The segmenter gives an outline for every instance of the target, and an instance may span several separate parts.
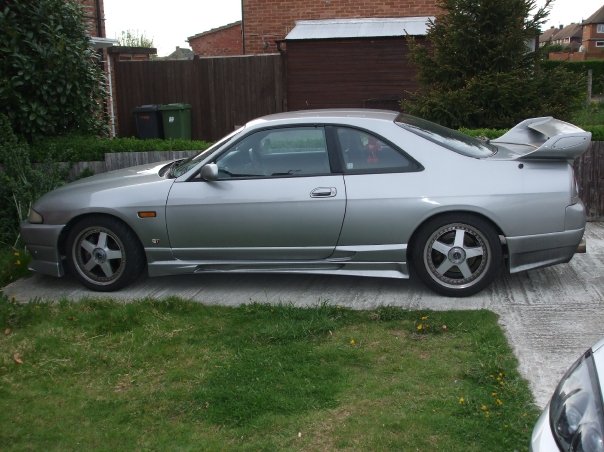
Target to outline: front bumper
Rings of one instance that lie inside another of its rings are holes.
[[[29,265],[29,269],[41,273],[57,277],[61,277],[65,274],[58,246],[60,235],[65,225],[56,225],[32,224],[27,221],[23,221],[20,226],[21,231],[21,235],[32,258]]]

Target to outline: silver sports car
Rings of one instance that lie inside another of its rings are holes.
[[[533,430],[530,447],[530,452],[576,451],[581,452],[604,452],[604,400],[603,396],[604,382],[604,338],[588,350],[570,367],[557,386],[552,397],[540,417]]]
[[[367,110],[317,110],[277,114],[254,120],[191,159],[147,165],[106,173],[79,180],[46,194],[32,206],[28,220],[22,223],[22,235],[33,258],[31,269],[60,278],[68,269],[87,287],[101,291],[118,290],[135,280],[146,267],[149,276],[215,272],[253,272],[318,273],[407,278],[411,271],[433,290],[448,296],[468,296],[490,284],[504,265],[512,273],[569,261],[583,245],[585,210],[579,199],[571,161],[587,149],[592,135],[577,127],[550,117],[527,119],[496,140],[480,140],[415,117],[389,111]]]

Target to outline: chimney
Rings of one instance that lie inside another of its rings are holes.
[[[564,27],[565,26],[561,24],[560,26],[559,24],[559,28],[561,31]]]

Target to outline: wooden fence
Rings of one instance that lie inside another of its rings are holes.
[[[588,220],[596,221],[600,221],[604,220],[604,141],[594,141],[588,151],[575,161],[574,166],[579,189],[580,196],[586,207]]]
[[[284,73],[281,55],[263,55],[209,58],[203,58],[186,61],[123,61],[115,63],[115,83],[118,132],[118,136],[135,136],[136,132],[133,111],[136,106],[152,104],[185,103],[192,104],[191,115],[192,138],[214,141],[233,130],[236,125],[240,125],[258,116],[284,111]]]

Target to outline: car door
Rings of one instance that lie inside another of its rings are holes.
[[[389,257],[385,254],[379,254],[379,259],[404,260],[404,248],[410,235],[417,225],[416,218],[423,205],[431,206],[421,200],[425,177],[422,174],[422,166],[402,150],[384,138],[367,131],[338,125],[335,130],[345,176],[347,195],[346,216],[338,245],[344,249],[357,249],[357,258],[363,254],[370,255],[379,249],[392,250],[394,257]]]
[[[334,251],[341,229],[345,212],[346,198],[343,174],[332,174],[324,128],[315,126],[281,128],[258,131],[247,135],[218,156],[214,161],[218,169],[218,180],[208,181],[198,176],[187,181],[175,183],[169,195],[166,208],[167,228],[174,256],[181,260],[314,260],[328,258]]]

